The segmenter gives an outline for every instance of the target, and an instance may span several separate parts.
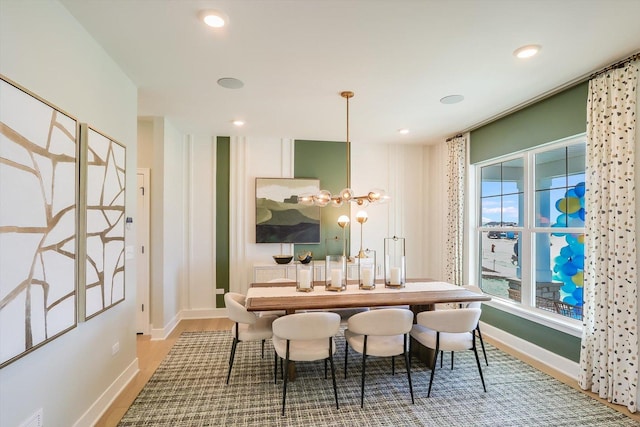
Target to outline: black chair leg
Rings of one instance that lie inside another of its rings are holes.
[[[480,329],[479,324],[476,329],[478,333],[478,335],[481,345],[485,361],[486,366],[488,366],[488,361],[486,352],[483,340]]]
[[[440,351],[440,368],[444,367],[443,366],[443,351]]]
[[[265,341],[266,340],[262,340],[261,345],[261,357],[264,358]]]
[[[335,368],[333,358],[333,350],[331,347],[331,340],[330,342],[330,350],[329,357],[331,368],[332,375],[332,379],[334,391],[334,395],[336,403],[336,409],[339,409],[338,397],[337,392],[337,386],[335,372]],[[326,363],[326,358],[325,361]]]
[[[407,354],[406,347],[406,341],[407,337],[405,334],[405,350],[404,355],[405,363],[407,371],[409,385],[412,403],[412,404],[416,403],[414,401],[414,397],[412,384],[411,373],[411,368],[409,359],[409,355]]]
[[[439,333],[437,333],[435,354],[432,366],[429,385],[427,398],[428,397],[430,397],[430,392],[432,387],[432,383],[434,378],[435,369],[437,361],[437,357],[439,352]]]
[[[392,356],[392,376],[395,375],[395,356]]]
[[[474,338],[473,349],[478,368],[481,380],[483,387],[484,392],[486,393],[486,388],[484,380],[480,362],[475,343],[475,339]]]
[[[324,378],[327,379],[327,359],[325,359],[324,362]]]
[[[345,355],[344,372],[344,377],[346,380],[347,376],[347,372],[348,356],[348,347],[349,347],[348,343],[346,343],[345,348]]]
[[[284,369],[283,393],[282,410],[282,416],[286,415],[285,414],[286,393],[287,387],[288,378],[289,358],[289,340],[287,340],[286,357]]]
[[[227,385],[229,382],[230,376],[234,360],[236,348],[239,341],[235,338],[233,340],[230,357],[229,362],[229,368],[226,383]]]
[[[274,351],[274,384],[277,384],[277,367],[278,357],[277,352]]]
[[[363,408],[364,397],[365,383],[366,360],[367,338],[367,337],[365,334],[364,339],[363,353],[362,360],[362,366],[361,387],[361,408]]]
[[[453,370],[454,364],[454,353],[455,352],[451,351],[451,370]]]

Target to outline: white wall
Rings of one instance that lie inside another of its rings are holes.
[[[1,0],[0,5],[0,73],[72,115],[122,143],[127,147],[127,189],[136,187],[136,123],[137,93],[134,85],[103,50],[57,1]],[[123,302],[0,370],[0,426],[17,426],[42,407],[44,426],[70,426],[81,420],[93,420],[94,403],[111,399],[122,380],[121,374],[133,373],[137,369],[135,323],[135,264],[126,261],[126,296]],[[127,191],[127,216],[135,217],[136,191]],[[126,233],[126,245],[133,245],[134,231]],[[112,345],[118,341],[121,349],[115,356],[111,355]]]

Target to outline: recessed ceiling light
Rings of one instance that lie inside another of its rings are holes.
[[[206,25],[215,28],[220,28],[226,25],[228,19],[225,14],[217,10],[210,9],[212,10],[204,10],[199,13],[200,18],[204,21]]]
[[[245,123],[244,121],[240,120],[233,120],[232,122],[235,126],[240,127],[244,125]]]
[[[400,129],[397,131],[401,134],[405,135],[409,133],[410,132],[409,129],[403,128],[404,129]]]
[[[460,95],[451,95],[443,97],[439,101],[443,104],[453,104],[458,103],[464,100],[464,96]]]
[[[221,86],[225,88],[232,89],[238,89],[243,87],[244,83],[240,80],[235,78],[227,77],[225,78],[221,78],[217,80],[217,83]]]
[[[526,45],[528,46],[523,46],[515,50],[513,53],[517,58],[524,59],[529,58],[536,55],[542,47],[538,45]]]

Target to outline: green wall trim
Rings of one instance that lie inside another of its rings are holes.
[[[539,145],[586,132],[586,123],[588,88],[588,82],[584,82],[557,94],[484,126],[471,132],[470,143],[470,163],[472,164],[535,147]]]
[[[230,205],[229,198],[230,194],[230,137],[217,137],[216,142],[216,211],[215,213],[216,221],[216,283],[217,289],[223,288],[225,292],[229,292],[230,251],[229,246],[229,219],[230,215],[229,211]],[[224,295],[217,294],[216,297],[216,307],[224,307]]]
[[[347,180],[346,160],[347,156],[346,143],[342,142],[295,140],[294,144],[294,178],[320,178],[320,187],[334,194],[338,193],[346,186]],[[342,238],[343,231],[337,224],[337,218],[341,215],[350,215],[349,206],[343,206],[339,208],[331,207],[321,208],[321,243],[312,245],[295,244],[294,254],[304,251],[312,251],[316,260],[321,260],[328,253],[324,243],[326,239]],[[335,253],[335,248],[341,245],[331,245],[329,251],[338,256],[341,252]],[[349,239],[349,229],[347,229],[347,239]]]
[[[486,323],[552,352],[575,362],[579,362],[581,343],[581,339],[579,338],[539,324],[507,312],[483,304],[481,320]]]

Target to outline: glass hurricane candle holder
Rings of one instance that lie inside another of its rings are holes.
[[[405,286],[406,280],[405,247],[405,239],[394,236],[393,238],[384,238],[384,267],[385,287],[399,288]]]
[[[314,283],[314,265],[312,261],[305,263],[300,262],[296,263],[296,291],[303,292],[309,292],[313,291]]]
[[[374,250],[367,249],[365,252],[365,258],[358,258],[358,275],[359,289],[368,290],[375,289],[376,269],[376,254]]]
[[[328,255],[325,261],[325,289],[329,291],[342,291],[346,290],[346,277],[347,273],[346,266],[346,256]]]

